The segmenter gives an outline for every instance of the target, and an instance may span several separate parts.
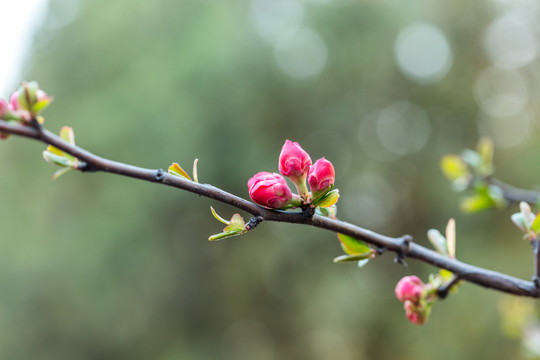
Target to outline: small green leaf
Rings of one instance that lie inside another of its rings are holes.
[[[336,204],[339,198],[339,193],[338,189],[334,189],[326,194],[326,195],[319,200],[315,205],[320,207],[323,208],[327,208],[332,206]]]
[[[447,282],[451,280],[453,276],[453,273],[445,269],[441,269],[439,273],[444,282]]]
[[[196,183],[200,182],[198,180],[198,170],[197,172],[198,159],[196,159],[194,160],[193,169],[193,179]]]
[[[478,169],[483,176],[487,176],[492,175],[494,171],[493,160],[494,147],[493,142],[489,137],[483,137],[479,139],[477,147],[477,151],[481,159],[481,164]]]
[[[53,174],[52,179],[53,180],[55,180],[62,175],[73,169],[72,167],[64,167],[60,169],[59,169]]]
[[[436,250],[438,252],[446,256],[448,255],[448,251],[447,242],[446,238],[437,230],[435,229],[432,229],[428,230],[427,235],[428,239]]]
[[[540,214],[539,212],[533,222],[532,226],[531,227],[533,231],[537,234],[540,232]]]
[[[455,221],[452,217],[448,222],[446,229],[445,236],[446,234],[446,241],[448,256],[451,258],[455,258],[456,246],[456,228]]]
[[[520,211],[519,213],[515,213],[511,215],[511,221],[520,229],[524,232],[527,232],[525,220],[522,213]]]
[[[66,167],[70,167],[73,165],[71,161],[65,157],[63,156],[58,155],[48,151],[43,151],[43,158],[48,162],[50,162],[60,166]]]
[[[47,147],[47,151],[56,155],[64,157],[64,152],[55,147],[51,145],[48,145]]]
[[[369,260],[372,255],[371,251],[370,253],[354,255],[342,255],[335,258],[333,260],[334,263],[353,262],[361,261],[362,260]]]
[[[482,165],[482,160],[479,154],[476,152],[472,150],[467,149],[462,152],[462,158],[465,162],[469,166],[474,169],[478,169],[478,167]]]
[[[504,193],[502,189],[498,186],[494,185],[491,185],[487,187],[487,192],[489,196],[493,201],[495,205],[500,207],[505,205],[506,201],[504,197]]]
[[[214,217],[219,221],[227,225],[231,224],[230,223],[230,221],[226,220],[217,214],[217,213],[211,205],[211,211]]]
[[[237,230],[241,231],[245,229],[245,224],[243,218],[237,213],[232,216],[228,226],[223,230],[226,232],[235,231]]]
[[[361,268],[365,266],[369,261],[371,259],[362,259],[364,260],[359,260],[357,264],[358,267]]]
[[[483,210],[490,208],[494,206],[494,202],[491,197],[486,194],[477,194],[468,197],[463,200],[461,204],[461,208],[464,212],[469,213],[475,212]]]
[[[493,159],[494,147],[494,145],[492,139],[488,137],[481,137],[478,142],[477,147],[477,151],[480,156],[485,163],[491,163]]]
[[[338,233],[337,235],[343,250],[349,255],[364,255],[368,253],[373,253],[373,251],[364,241],[360,240],[354,238],[344,234]]]
[[[441,160],[440,166],[445,176],[449,179],[453,181],[463,178],[467,177],[469,175],[467,165],[460,156],[453,154],[444,156]]]
[[[523,216],[523,217],[525,224],[525,228],[526,228],[528,232],[531,228],[534,221],[536,217],[533,214],[531,210],[530,205],[526,202],[522,201],[521,203],[520,201],[520,210]]]
[[[224,232],[210,236],[208,240],[211,241],[215,241],[234,236],[237,236],[242,234],[246,232],[245,230],[243,231],[237,230],[239,231],[232,231]]]
[[[168,173],[172,175],[180,176],[185,178],[189,180],[191,180],[191,179],[187,173],[180,167],[178,163],[173,163],[168,169]]]
[[[60,133],[60,137],[67,142],[72,145],[75,145],[74,134],[74,132],[72,128],[68,126],[65,126],[61,128]]]
[[[40,113],[43,110],[52,102],[53,98],[51,97],[44,99],[36,102],[33,107],[33,112],[36,114]]]

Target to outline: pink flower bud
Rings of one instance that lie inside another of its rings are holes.
[[[287,184],[285,179],[280,174],[265,172],[259,172],[249,179],[247,184],[250,197],[257,204],[270,208],[279,209],[289,205],[293,197],[292,193]]]
[[[323,157],[324,158],[319,159],[309,168],[308,177],[308,182],[311,190],[313,194],[319,194],[328,189],[335,181],[335,171],[333,166],[331,162],[327,160]]]
[[[279,170],[281,174],[290,178],[295,184],[301,181],[305,181],[305,177],[312,163],[311,159],[308,153],[302,149],[298,143],[287,140],[286,141],[282,148],[279,159]]]
[[[20,109],[19,96],[19,91],[17,90],[18,91],[14,91],[10,96],[9,104],[11,108],[11,110],[13,110],[15,111]]]
[[[1,119],[3,115],[9,112],[9,106],[5,100],[1,99],[0,100],[0,119]]]
[[[404,303],[405,314],[408,320],[415,324],[420,325],[424,324],[427,321],[429,312],[428,310],[417,307],[412,301],[408,300],[407,299]]]
[[[398,282],[395,288],[395,293],[398,300],[402,302],[409,301],[416,303],[420,300],[424,292],[424,285],[422,281],[418,277],[413,275],[404,277]]]

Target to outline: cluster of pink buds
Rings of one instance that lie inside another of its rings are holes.
[[[337,201],[339,196],[337,189],[332,191],[335,180],[335,171],[332,163],[323,157],[313,164],[309,154],[301,148],[297,142],[286,140],[279,157],[279,170],[281,174],[265,172],[260,172],[254,175],[248,182],[249,195],[254,202],[265,207],[276,209],[285,209],[310,205],[325,207],[333,206]],[[288,177],[296,187],[298,194],[293,194],[283,176]],[[307,188],[306,180],[309,185],[311,192]]]
[[[52,100],[53,99],[40,89],[38,83],[34,81],[26,83],[25,82],[9,96],[9,102],[8,102],[0,98],[0,120],[23,122],[23,124],[29,124],[34,119],[39,122],[44,121],[38,115],[45,107],[49,105]]]
[[[406,316],[413,324],[424,324],[427,320],[433,303],[436,298],[435,288],[430,284],[425,284],[415,275],[402,278],[397,284],[395,288],[395,292],[397,299],[403,303]]]

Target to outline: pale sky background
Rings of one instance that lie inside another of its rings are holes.
[[[0,98],[6,98],[14,90],[23,79],[22,70],[32,43],[32,38],[34,33],[42,24],[47,13],[47,0],[0,0],[0,12],[1,16],[0,27],[1,41],[0,62]]]

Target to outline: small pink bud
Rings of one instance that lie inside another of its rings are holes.
[[[9,106],[5,100],[1,99],[0,100],[0,119],[1,119],[3,115],[9,112]]]
[[[420,300],[424,292],[424,285],[422,281],[418,277],[413,275],[404,277],[398,282],[395,288],[395,293],[398,300],[402,302],[409,301],[416,303]]]
[[[10,96],[9,104],[11,108],[11,110],[13,110],[15,111],[20,109],[21,107],[19,101],[19,91],[17,90],[18,91],[14,91]]]
[[[311,159],[308,153],[302,149],[298,143],[286,140],[279,157],[279,170],[282,175],[290,178],[295,184],[301,181],[305,181],[305,177],[312,163]]]
[[[293,197],[292,193],[287,184],[285,179],[280,174],[265,172],[259,172],[249,179],[247,184],[250,197],[257,204],[270,208],[278,209],[283,208],[290,204]]]
[[[330,186],[334,184],[335,180],[335,171],[333,166],[331,162],[327,160],[323,157],[324,158],[319,159],[309,168],[308,177],[308,182],[311,190],[313,194],[319,194],[327,190]]]
[[[405,314],[408,320],[415,324],[420,325],[424,324],[427,320],[429,311],[426,310],[416,306],[412,301],[408,300],[407,299],[404,303]]]

